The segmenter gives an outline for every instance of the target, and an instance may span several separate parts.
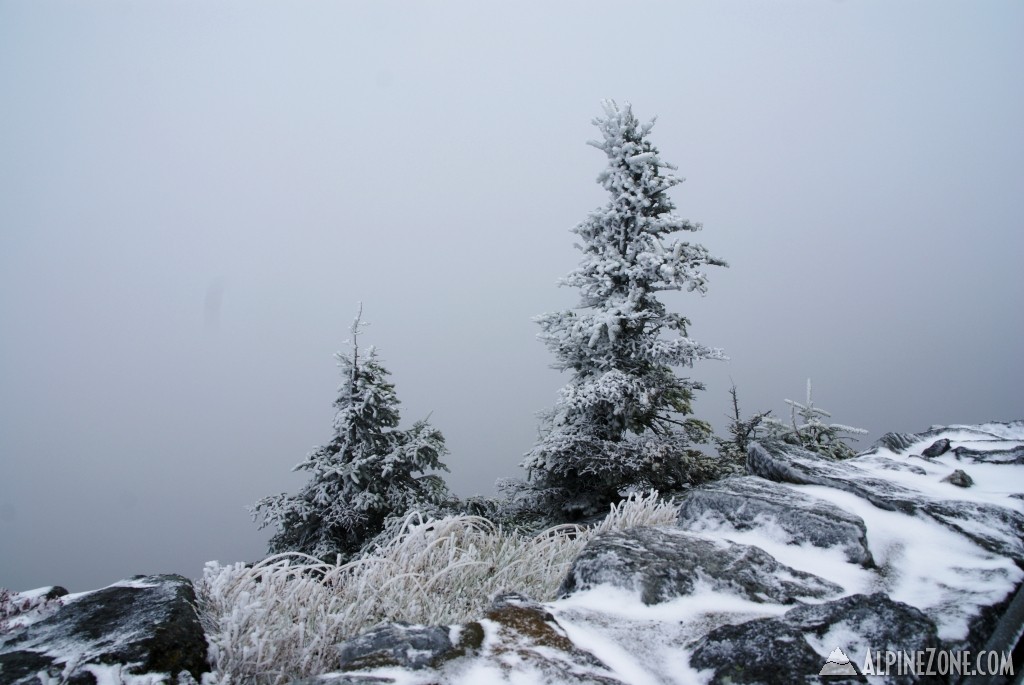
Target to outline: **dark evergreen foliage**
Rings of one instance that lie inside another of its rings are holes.
[[[594,212],[574,229],[584,256],[578,268],[566,276],[560,284],[579,288],[582,297],[578,309],[545,314],[537,318],[543,330],[540,337],[556,356],[555,368],[572,371],[572,379],[562,390],[554,409],[546,415],[543,435],[523,461],[529,480],[520,498],[555,519],[573,520],[600,512],[632,490],[670,490],[709,478],[716,471],[713,461],[692,447],[710,438],[709,424],[688,417],[698,382],[677,375],[675,367],[691,366],[696,359],[721,358],[723,354],[687,338],[688,319],[668,311],[656,295],[661,291],[684,290],[706,292],[706,265],[726,265],[700,245],[675,239],[674,233],[699,231],[700,225],[679,218],[667,191],[681,182],[648,138],[654,122],[641,125],[628,105],[624,109],[609,101],[604,103],[605,117],[594,120],[603,137],[590,143],[605,153],[609,164],[597,180],[611,195],[608,205]]]
[[[431,508],[449,497],[443,480],[429,470],[448,470],[440,460],[447,451],[442,434],[423,419],[408,430],[399,430],[399,401],[373,346],[361,351],[357,342],[361,322],[358,315],[352,327],[351,352],[337,355],[343,379],[335,405],[334,436],[330,442],[313,450],[295,469],[311,472],[310,482],[296,495],[282,494],[261,499],[252,509],[254,518],[262,517],[261,527],[273,525],[277,529],[268,546],[271,553],[298,551],[329,561],[351,557],[383,529],[386,519],[416,508]]]

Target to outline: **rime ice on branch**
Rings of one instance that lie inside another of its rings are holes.
[[[589,143],[607,154],[608,165],[597,180],[612,196],[607,205],[595,211],[573,230],[582,240],[576,246],[585,254],[579,266],[559,282],[580,289],[581,301],[577,309],[540,315],[536,320],[542,327],[540,337],[556,356],[555,368],[572,371],[573,378],[562,390],[554,408],[544,417],[546,430],[522,463],[529,475],[527,493],[537,506],[569,519],[597,513],[632,489],[670,489],[706,478],[714,467],[691,444],[707,440],[711,430],[706,423],[687,418],[694,392],[701,384],[675,374],[674,367],[691,366],[695,360],[723,358],[722,354],[687,337],[688,319],[667,311],[656,295],[662,291],[706,291],[706,266],[726,266],[701,245],[678,239],[675,234],[700,230],[701,225],[679,218],[666,191],[682,182],[648,138],[654,122],[641,124],[629,108],[605,101],[605,117],[594,120],[603,137]]]
[[[789,423],[770,417],[764,421],[768,431],[768,437],[782,440],[790,444],[798,445],[831,459],[847,459],[856,455],[856,451],[844,441],[857,439],[851,436],[868,434],[868,430],[837,423],[826,424],[822,419],[831,418],[830,412],[815,406],[812,397],[812,379],[808,378],[806,386],[806,401],[802,403],[788,399],[784,400],[791,408],[791,419]]]

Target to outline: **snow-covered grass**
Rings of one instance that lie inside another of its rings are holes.
[[[208,682],[230,683],[286,683],[292,678],[327,672],[336,667],[336,644],[382,622],[403,621],[415,624],[452,624],[477,619],[484,613],[491,597],[500,591],[516,591],[539,601],[552,601],[569,566],[589,539],[601,532],[674,523],[677,509],[652,494],[629,498],[611,509],[607,517],[595,527],[558,526],[531,537],[503,529],[481,517],[459,516],[433,520],[410,514],[396,536],[361,558],[341,566],[322,563],[303,554],[274,555],[253,566],[208,564],[197,586],[198,606],[209,644],[214,673]]]

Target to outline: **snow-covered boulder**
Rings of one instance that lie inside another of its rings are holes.
[[[867,543],[865,523],[861,518],[824,500],[800,493],[777,483],[753,476],[739,476],[725,479],[690,491],[681,499],[678,523],[685,529],[698,531],[727,524],[737,530],[751,530],[775,527],[792,543],[797,545],[805,543],[822,548],[841,547],[848,561],[869,567],[874,564]]]
[[[944,480],[956,467],[949,459],[921,458],[912,464],[878,456],[878,450],[841,462],[826,461],[814,453],[795,446],[778,443],[753,444],[748,452],[747,467],[754,474],[776,482],[803,485],[821,485],[851,493],[884,510],[902,512],[910,515],[923,514],[965,536],[991,552],[1024,562],[1024,512],[1007,506],[1007,495],[993,497],[989,495],[966,498]],[[1007,452],[1006,441],[993,439],[991,443],[1002,453]]]
[[[789,445],[756,445],[749,454],[752,476],[729,479],[694,490],[680,498],[679,525],[702,535],[758,548],[779,564],[842,586],[841,594],[821,600],[798,597],[796,609],[777,600],[753,602],[729,587],[699,584],[691,594],[648,606],[641,589],[614,582],[593,583],[548,606],[568,633],[595,647],[625,682],[768,683],[813,682],[836,649],[861,670],[869,654],[924,653],[933,648],[951,653],[999,651],[1001,661],[1016,644],[1024,617],[1021,560],[1024,507],[1024,422],[934,428],[922,434],[889,434],[865,454],[837,463]],[[870,677],[870,682],[959,682],[958,677],[894,674]],[[964,489],[944,479],[959,469],[969,474],[974,484]],[[869,552],[875,564],[858,563],[857,548]]]
[[[894,601],[881,592],[870,595],[854,595],[817,605],[805,605],[795,608],[776,618],[759,619],[735,625],[725,625],[710,632],[694,644],[690,666],[713,673],[708,685],[730,685],[736,683],[804,683],[808,675],[818,674],[823,665],[822,652],[829,654],[840,644],[850,644],[855,640],[876,650],[916,652],[941,648],[934,623],[922,612],[906,604]],[[946,682],[938,679],[908,677],[894,682]],[[833,676],[827,682],[837,682]]]
[[[206,670],[206,641],[194,609],[195,597],[190,580],[176,575],[158,575],[134,578],[96,591],[61,596],[47,614],[0,634],[0,682],[11,685],[47,683],[82,685],[128,680],[132,674],[162,673],[172,683],[181,672],[197,678]]]
[[[642,601],[649,605],[692,594],[698,589],[707,588],[729,592],[755,602],[772,601],[785,604],[795,602],[799,598],[822,598],[835,595],[843,591],[840,586],[811,574],[787,567],[759,548],[704,535],[689,533],[678,528],[640,528],[603,534],[591,541],[573,563],[560,589],[562,594],[607,585],[638,592]]]
[[[389,623],[377,627],[339,645],[338,650],[338,663],[340,668],[353,670],[384,666],[396,666],[413,669],[420,669],[438,664],[446,658],[450,658],[457,648],[452,639],[452,631],[444,626],[422,626],[399,623]]]

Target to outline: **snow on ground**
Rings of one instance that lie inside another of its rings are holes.
[[[985,550],[976,543],[927,516],[884,510],[852,493],[825,486],[786,485],[800,494],[822,499],[862,518],[867,528],[867,541],[877,567],[869,569],[848,561],[840,546],[824,549],[791,541],[789,534],[766,517],[753,530],[737,530],[723,519],[709,516],[696,523],[690,531],[763,549],[783,564],[824,578],[844,588],[840,596],[884,592],[894,599],[919,608],[937,624],[939,638],[950,645],[968,636],[968,621],[982,608],[1000,602],[1022,582],[1024,574],[1012,560]],[[689,663],[692,642],[719,626],[779,616],[796,606],[754,602],[698,582],[692,594],[655,605],[644,605],[638,592],[602,585],[544,604],[575,646],[596,656],[608,670],[602,674],[632,685],[706,685],[713,673],[695,670]],[[933,460],[917,456],[937,439],[947,437],[956,446],[979,450],[1009,450],[1024,444],[1024,423],[975,427],[958,426],[926,436],[899,454],[881,447],[844,466],[939,501],[957,500],[1001,506],[1024,513],[1024,501],[1011,495],[1024,492],[1024,465],[982,463],[959,458],[951,451]],[[430,677],[388,668],[366,673],[393,678],[400,685],[421,685],[440,675],[442,682],[463,685],[485,682],[536,685],[562,682],[532,662],[519,659],[514,650],[501,649],[496,630],[487,630],[487,637],[477,657],[457,659]],[[822,636],[804,635],[809,645],[824,661],[840,645],[857,665],[863,662],[864,651],[871,647],[855,627],[840,620]],[[941,480],[956,469],[964,469],[974,480],[974,486],[963,489]],[[527,649],[557,660],[541,647],[525,645]]]
[[[991,553],[934,520],[881,509],[853,494],[828,487],[788,485],[792,489],[825,500],[861,517],[866,523],[868,543],[878,568],[868,569],[849,562],[840,546],[828,549],[792,544],[787,533],[768,520],[754,530],[738,531],[722,520],[703,522],[696,530],[738,543],[760,547],[783,564],[823,577],[843,587],[845,595],[883,591],[895,599],[920,609],[936,622],[940,639],[951,642],[967,637],[968,621],[982,607],[998,603],[1019,585],[1024,575],[1012,560]],[[732,595],[701,588],[692,595],[653,606],[643,605],[638,596],[606,585],[546,605],[576,644],[598,655],[626,683],[704,684],[710,676],[690,669],[685,644],[720,625],[782,614],[793,606],[750,602]],[[955,446],[986,450],[1009,449],[1024,444],[1024,427],[995,425],[977,428],[961,427],[920,441],[901,454],[882,449],[858,465],[867,473],[938,500],[957,500],[993,504],[1024,512],[1024,501],[1011,495],[1024,492],[1024,465],[976,463],[958,459],[952,451],[930,461],[916,456],[940,437],[948,437]],[[819,639],[807,639],[824,660],[837,644],[847,646],[855,663],[868,646],[841,622]],[[960,467],[976,481],[973,487],[963,489],[940,480]],[[923,473],[893,465],[918,467]],[[993,433],[991,438],[978,434],[983,430]]]
[[[585,682],[619,681],[633,685],[706,685],[712,673],[695,670],[689,663],[692,642],[720,626],[783,615],[795,605],[754,602],[699,581],[690,595],[651,605],[644,604],[639,593],[604,584],[543,605],[574,646],[597,657],[601,664],[569,663],[570,653],[529,641],[515,642],[494,622],[483,618],[484,641],[476,656],[455,659],[436,671],[413,671],[397,668],[377,668],[360,674],[391,679],[397,685],[451,684],[506,683],[513,685],[556,685],[568,674]],[[785,485],[799,494],[824,500],[860,517],[866,525],[868,545],[877,567],[869,569],[848,561],[841,546],[824,549],[807,544],[794,544],[788,533],[766,517],[752,530],[737,530],[722,518],[706,517],[692,526],[691,532],[763,549],[784,565],[828,579],[842,588],[841,596],[884,592],[892,598],[918,608],[937,624],[939,638],[950,645],[967,637],[969,621],[980,609],[1000,602],[1024,580],[1024,573],[1012,560],[986,550],[963,535],[922,514],[914,515],[882,509],[854,493],[820,485]],[[929,434],[898,454],[882,447],[840,466],[893,484],[938,501],[961,501],[998,506],[1024,513],[1024,481],[1024,465],[985,463],[950,452],[929,460],[918,455],[943,436],[956,447],[978,450],[1012,450],[1024,445],[1024,423],[956,427]],[[822,636],[805,635],[809,645],[825,660],[838,646],[858,665],[869,646],[855,628],[839,621]],[[158,674],[127,676],[115,666],[89,666],[100,685],[147,685],[161,681]],[[963,489],[941,480],[957,469],[966,470],[975,484]],[[83,598],[87,592],[48,601],[51,609]],[[19,621],[36,622],[51,612],[42,610],[17,617]],[[49,588],[18,594],[22,600],[39,601]],[[143,581],[123,581],[114,585],[129,587],[153,587]],[[72,651],[81,645],[51,645],[54,650]]]
[[[879,569],[868,573],[866,586],[847,588],[850,593],[883,591],[894,599],[919,608],[937,623],[940,640],[958,640],[966,637],[969,619],[980,607],[996,603],[1012,591],[1024,575],[1011,560],[989,553],[968,539],[929,519],[883,510],[852,494],[820,486],[792,486],[829,501],[863,518],[867,526],[869,547]],[[813,568],[796,566],[843,584],[832,575],[838,570],[834,564],[819,564]]]
[[[705,682],[706,678],[688,666],[688,653],[680,647],[694,638],[723,625],[779,615],[794,607],[771,603],[758,603],[698,583],[693,594],[660,604],[646,605],[640,600],[640,594],[609,586],[602,586],[578,593],[546,605],[575,644],[598,656],[627,683],[670,683],[682,685]],[[667,676],[672,680],[661,680]]]
[[[11,631],[29,626],[45,618],[55,612],[62,604],[60,598],[47,598],[48,594],[55,590],[55,586],[47,586],[21,592],[8,594],[0,589],[0,632]]]

